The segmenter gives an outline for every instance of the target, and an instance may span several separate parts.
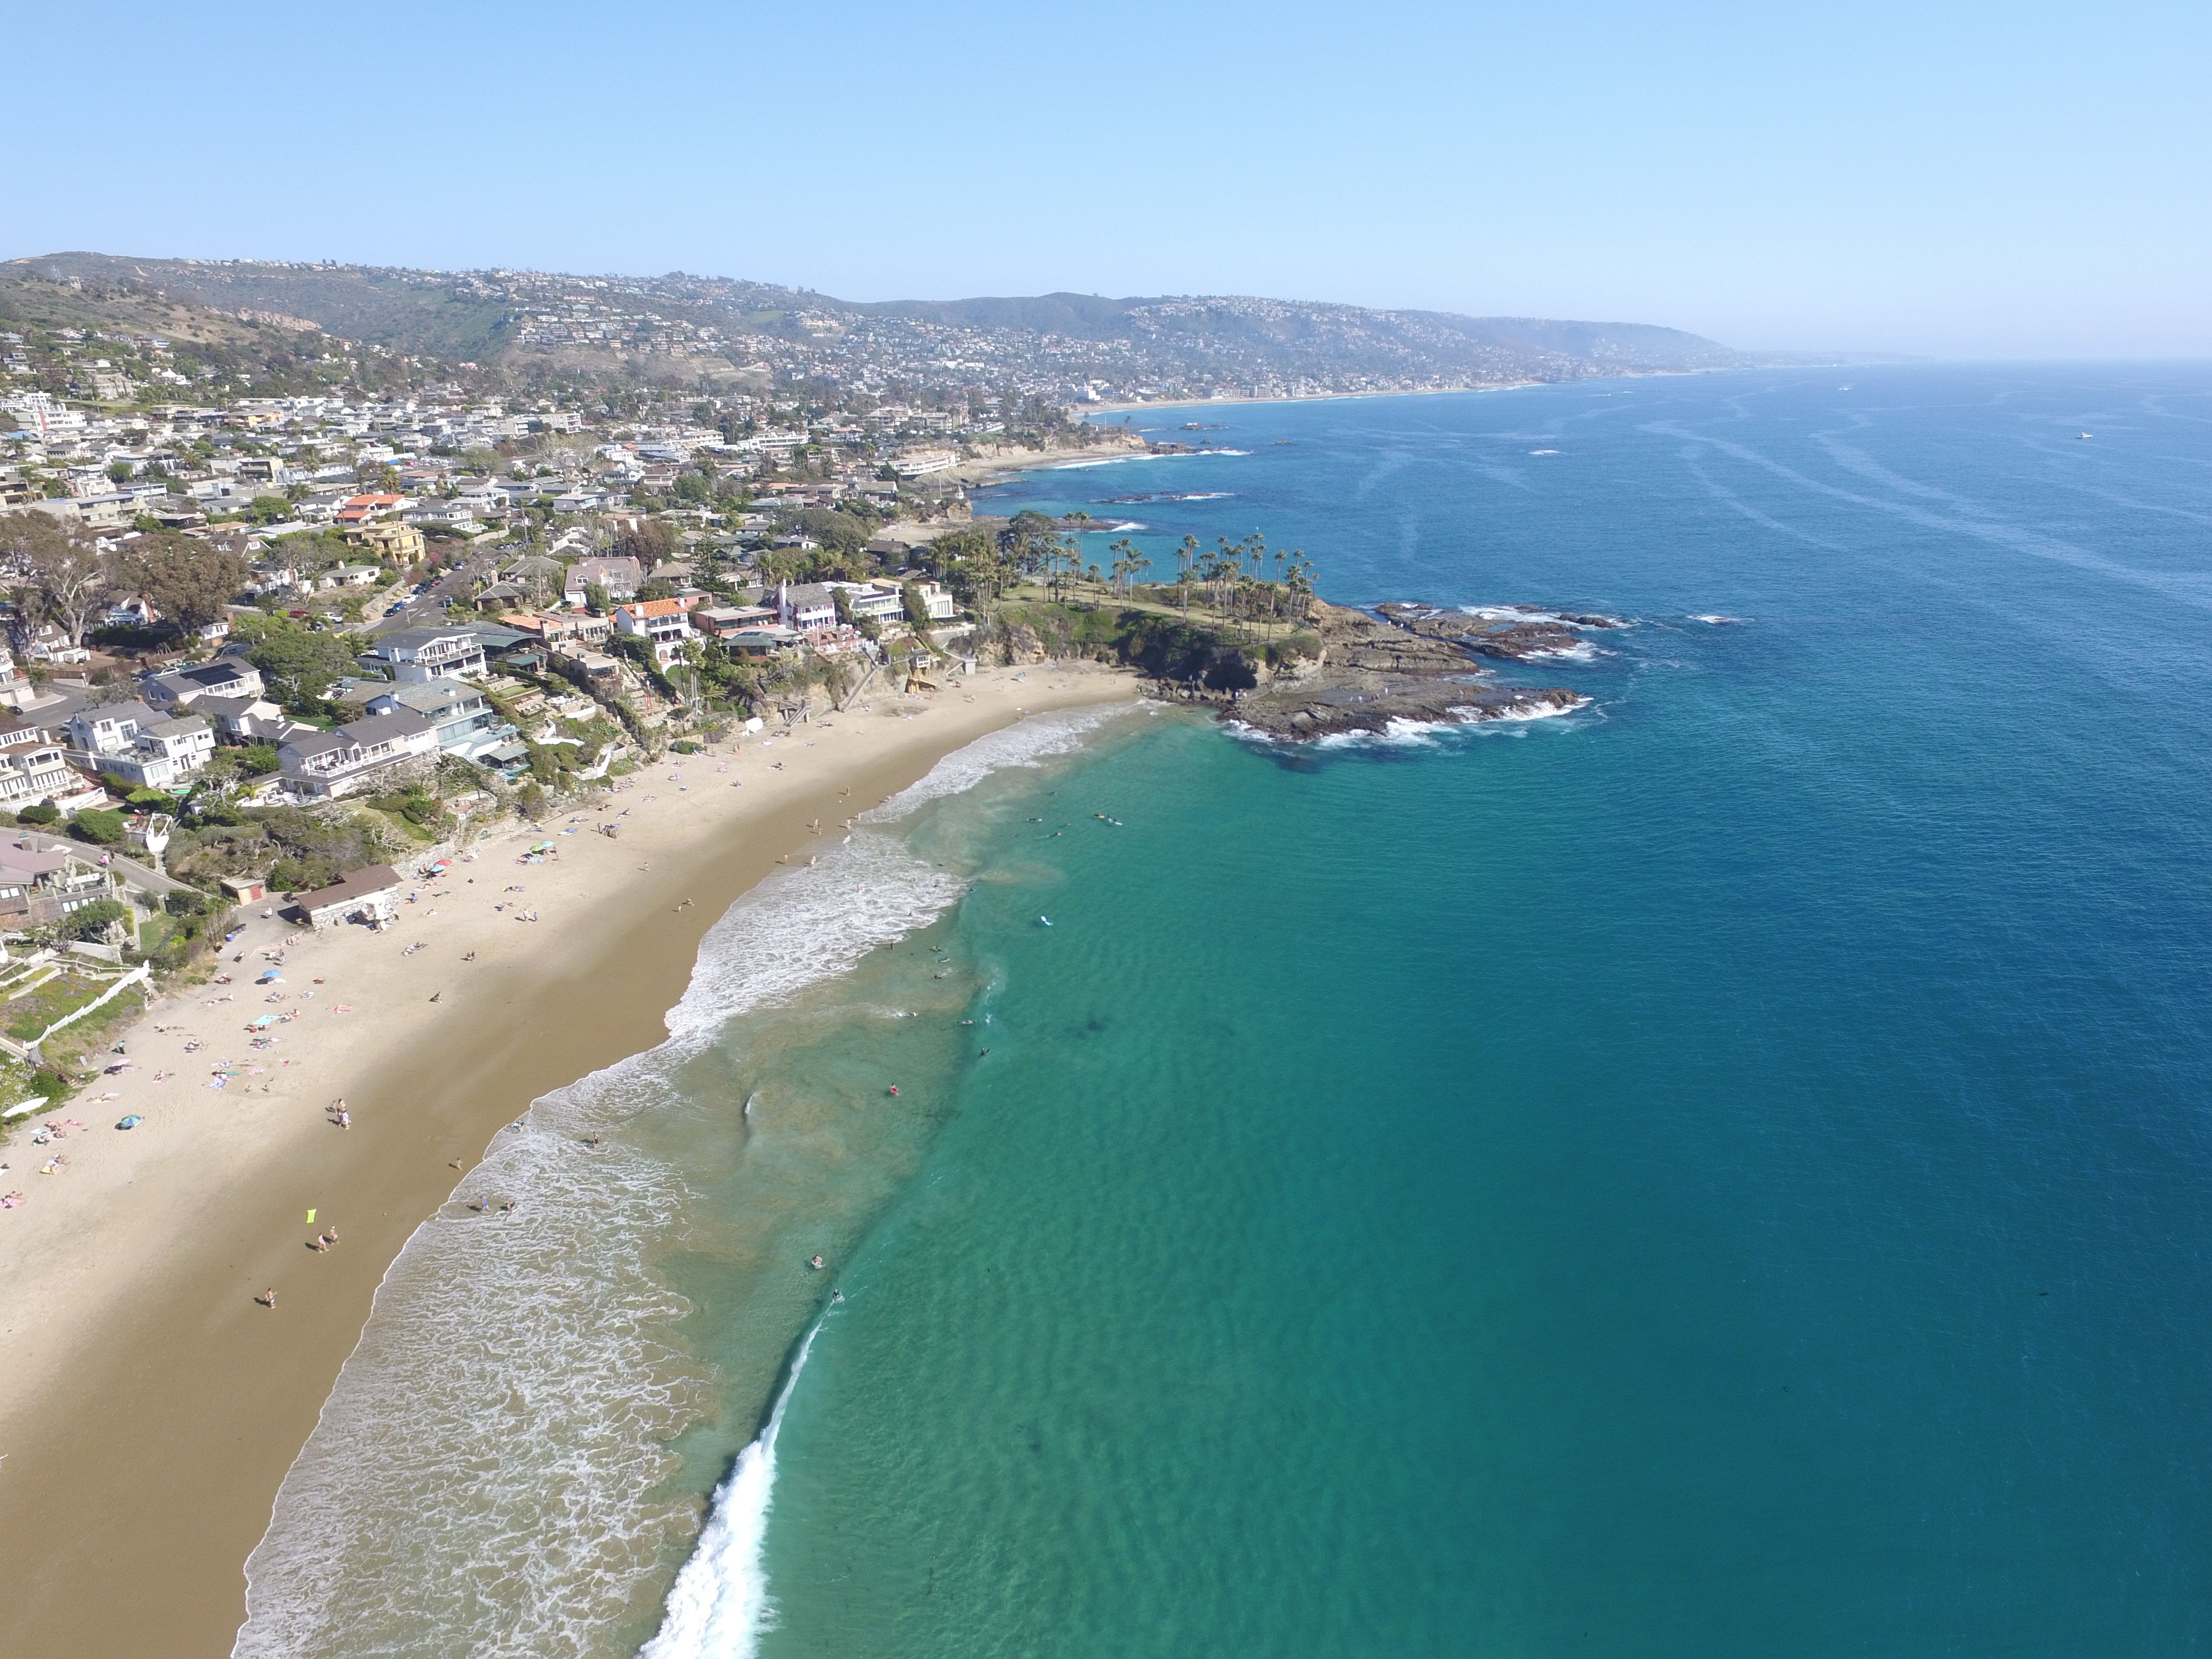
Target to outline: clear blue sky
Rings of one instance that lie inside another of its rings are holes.
[[[15,3],[6,21],[13,165],[0,196],[0,254],[60,251],[746,276],[864,300],[1073,290],[1113,294],[1236,292],[1462,311],[1664,322],[1748,347],[1892,349],[1959,356],[2212,356],[2212,7],[2172,5],[1713,5],[1095,4],[473,4],[337,6]]]

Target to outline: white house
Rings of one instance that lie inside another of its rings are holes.
[[[77,792],[76,775],[67,763],[63,746],[33,729],[21,729],[0,735],[0,807],[10,811]]]
[[[87,708],[66,721],[64,728],[73,748],[89,769],[134,787],[164,788],[202,768],[215,750],[214,729],[207,720],[191,714],[168,718],[141,702]]]
[[[581,607],[587,603],[587,589],[593,585],[604,588],[610,600],[618,603],[635,599],[644,578],[640,561],[626,556],[584,558],[568,567],[563,578],[563,599],[569,605]]]
[[[664,669],[681,656],[684,642],[693,636],[688,606],[684,600],[672,599],[635,602],[617,607],[613,614],[617,633],[645,640],[650,644],[656,663]]]
[[[379,638],[370,653],[390,666],[394,678],[399,681],[420,683],[450,678],[474,678],[485,671],[486,656],[481,639],[465,629],[416,628],[398,630]]]
[[[190,708],[204,696],[258,699],[266,689],[260,672],[241,658],[224,656],[210,662],[189,665],[147,677],[142,683],[143,696],[149,703],[174,710]]]

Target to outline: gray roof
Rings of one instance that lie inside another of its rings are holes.
[[[467,682],[441,679],[421,683],[404,683],[380,692],[373,702],[391,702],[406,709],[434,719],[465,702],[484,703],[488,701],[481,690]]]
[[[399,649],[419,649],[438,641],[456,636],[471,637],[472,631],[465,628],[455,627],[418,627],[399,629],[380,636],[375,642],[376,653],[384,654]]]
[[[345,736],[367,746],[434,730],[434,723],[420,713],[403,708],[347,723],[338,729]]]

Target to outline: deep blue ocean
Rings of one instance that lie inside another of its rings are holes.
[[[1632,618],[1596,661],[1512,672],[1593,699],[1575,715],[1317,750],[1270,747],[1179,713],[1136,714],[902,821],[903,856],[960,885],[900,940],[796,1000],[732,1017],[631,1138],[689,1169],[684,1243],[648,1263],[708,1397],[662,1489],[696,1501],[732,1475],[698,1562],[722,1554],[721,1622],[700,1612],[702,1565],[655,1655],[1463,1656],[2154,1656],[2212,1650],[2212,372],[2196,368],[1906,368],[1742,373],[1437,397],[1147,411],[1156,434],[1235,452],[1038,472],[978,501],[1130,520],[1159,574],[1184,532],[1302,548],[1336,602],[1533,603]],[[651,1633],[688,1537],[670,1537],[647,1591],[600,1632],[616,1651]],[[740,1453],[781,1397],[775,1437]]]

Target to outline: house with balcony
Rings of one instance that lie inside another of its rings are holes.
[[[348,723],[331,731],[296,733],[279,747],[279,775],[284,789],[301,800],[325,799],[386,786],[407,765],[438,752],[437,731],[433,720],[410,709],[401,708]]]
[[[832,589],[826,584],[804,584],[794,586],[787,583],[779,587],[776,608],[778,623],[803,635],[836,628],[838,621]]]
[[[15,812],[24,806],[71,796],[82,792],[77,773],[69,765],[64,746],[34,728],[27,727],[0,733],[0,809]]]
[[[471,678],[483,673],[487,662],[483,640],[473,630],[459,628],[424,627],[402,629],[380,636],[372,648],[371,656],[386,665],[394,680],[421,684],[444,678]]]
[[[131,788],[167,788],[183,781],[203,767],[215,750],[215,730],[208,720],[195,714],[167,715],[139,702],[85,708],[64,724],[74,760],[100,775]]]
[[[651,649],[656,665],[665,669],[681,657],[684,643],[695,636],[690,620],[690,606],[682,599],[672,599],[647,601],[637,601],[615,608],[614,624],[617,634],[644,641]]]
[[[366,707],[372,716],[409,711],[428,720],[433,725],[437,749],[471,762],[519,735],[517,728],[504,720],[483,691],[466,680],[445,679],[425,683],[400,684],[370,699]]]

